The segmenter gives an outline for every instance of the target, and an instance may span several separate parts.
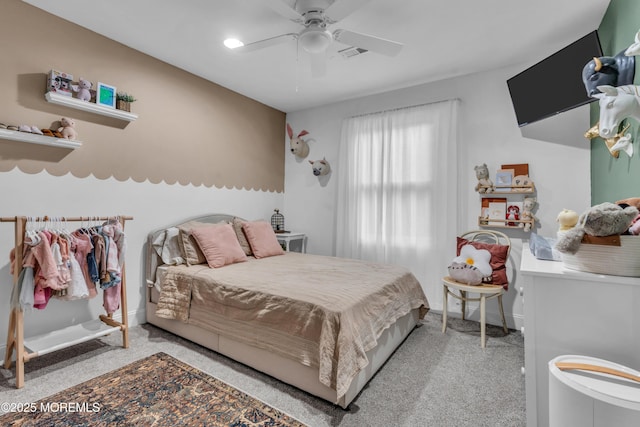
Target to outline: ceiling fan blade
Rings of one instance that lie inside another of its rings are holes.
[[[346,17],[359,8],[371,0],[335,0],[334,3],[325,10],[325,14],[330,20],[333,23],[337,22]]]
[[[296,10],[292,8],[289,4],[282,0],[270,0],[266,1],[266,5],[271,9],[280,15],[288,19],[298,22],[302,22],[303,18]]]
[[[233,51],[243,53],[251,52],[287,42],[296,39],[298,35],[295,33],[288,33],[281,35],[277,36],[254,42],[246,44],[242,46],[233,49]]]
[[[313,78],[320,78],[326,76],[327,66],[327,60],[326,51],[324,52],[310,54],[311,73]]]
[[[336,30],[333,34],[335,40],[344,44],[365,49],[374,52],[390,56],[395,56],[401,51],[403,44],[374,36],[347,30]]]

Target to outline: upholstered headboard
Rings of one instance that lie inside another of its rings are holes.
[[[231,222],[237,216],[217,213],[187,219],[174,224],[167,225],[167,226],[153,231],[148,234],[147,243],[145,265],[146,276],[145,278],[148,286],[152,286],[155,281],[155,271],[157,267],[163,263],[161,257],[156,250],[154,243],[162,239],[169,229],[180,226],[189,222],[194,221],[204,223],[218,223],[222,221],[227,221]]]

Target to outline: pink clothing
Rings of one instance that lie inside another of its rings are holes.
[[[87,256],[93,248],[91,237],[87,234],[80,231],[75,231],[73,234],[75,246],[74,253],[76,259],[80,267],[86,283],[89,293],[89,298],[94,298],[97,294],[96,287],[89,274],[87,262]]]
[[[57,286],[56,290],[66,289],[71,281],[71,274],[67,262],[69,257],[68,252],[68,243],[65,239],[54,233],[52,233],[52,243],[51,247],[53,255],[59,274]]]
[[[120,305],[121,297],[120,290],[121,292],[121,283],[118,283],[117,285],[109,287],[103,291],[103,306],[109,316],[119,309]]]
[[[44,288],[49,287],[56,289],[60,289],[59,282],[59,274],[57,265],[53,257],[53,254],[51,249],[49,235],[45,232],[39,232],[41,239],[41,241],[35,245],[30,247],[30,249],[36,259],[38,266],[36,280],[36,284]]]
[[[103,235],[107,237],[108,245],[106,257],[106,265],[107,271],[120,274],[120,268],[118,254],[118,249],[114,237],[115,232],[114,227],[109,225],[102,226],[102,231]]]

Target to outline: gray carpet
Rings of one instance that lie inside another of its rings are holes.
[[[0,369],[0,402],[33,402],[109,371],[160,351],[165,352],[226,382],[311,426],[456,426],[526,426],[524,376],[520,373],[524,362],[523,338],[520,333],[512,331],[506,337],[500,328],[488,326],[486,349],[480,349],[479,323],[450,318],[447,334],[441,334],[441,316],[432,312],[426,316],[422,326],[417,327],[346,410],[314,397],[206,349],[150,325],[140,325],[130,329],[130,349],[122,349],[119,333],[36,358],[25,365],[25,388],[16,390],[13,370]]]

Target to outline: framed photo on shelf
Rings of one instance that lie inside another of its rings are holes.
[[[506,212],[507,198],[482,198],[481,217],[483,224],[486,220],[486,225],[504,226],[506,221]]]
[[[96,104],[116,109],[115,108],[116,104],[116,89],[114,86],[108,85],[104,83],[98,82],[96,92]]]
[[[73,75],[60,71],[51,69],[47,77],[47,81],[48,91],[57,93],[62,95],[72,97],[72,90],[71,86],[73,78]]]
[[[514,169],[501,169],[496,172],[495,192],[507,192],[511,191],[512,182],[514,175]]]

